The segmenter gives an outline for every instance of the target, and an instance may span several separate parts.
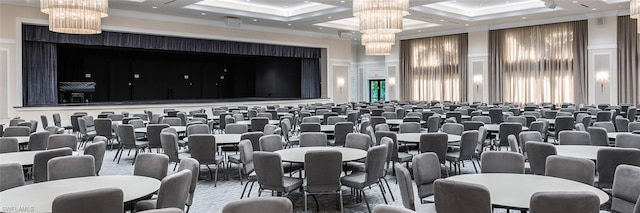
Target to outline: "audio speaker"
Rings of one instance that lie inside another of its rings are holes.
[[[597,25],[602,26],[600,25],[604,25],[605,21],[605,19],[601,17],[596,19]]]
[[[225,17],[225,24],[230,27],[241,27],[242,21],[241,19],[234,17]]]

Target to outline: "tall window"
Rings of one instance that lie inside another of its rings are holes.
[[[445,36],[415,39],[402,41],[401,52],[401,69],[400,73],[401,97],[405,100],[435,100],[466,101],[467,53],[467,34]]]
[[[583,103],[585,67],[584,62],[584,33],[586,33],[586,22],[583,30],[574,22],[491,31],[490,48],[490,85],[495,88],[493,101],[503,101],[515,103],[539,103],[543,102],[562,103],[568,102],[572,103],[579,102]]]

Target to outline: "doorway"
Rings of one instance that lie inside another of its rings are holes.
[[[385,80],[369,80],[369,92],[370,102],[385,101],[386,97],[385,98],[386,88]]]

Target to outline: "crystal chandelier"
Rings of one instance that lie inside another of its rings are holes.
[[[108,0],[41,0],[41,12],[49,15],[49,27],[51,31],[55,32],[71,34],[97,34],[101,33],[101,18],[107,17],[108,4]]]
[[[395,45],[395,33],[401,32],[403,27],[403,17],[408,15],[409,0],[354,0],[353,5],[353,15],[359,18],[360,24],[360,31],[362,34],[362,43],[365,47],[367,55],[389,55],[391,52],[391,45]]]
[[[630,18],[639,20],[638,19],[640,18],[640,0],[631,0],[630,3]],[[637,32],[640,33],[640,19],[637,23]]]

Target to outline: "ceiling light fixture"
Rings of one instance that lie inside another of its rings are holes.
[[[378,43],[373,43],[365,45],[365,51],[366,55],[389,55],[391,51],[391,48],[392,44]]]
[[[365,47],[366,55],[390,55],[391,51],[391,46],[395,44],[395,33],[400,33],[403,29],[403,17],[409,14],[408,10],[409,6],[409,0],[353,0],[353,15],[359,18],[360,32],[363,34],[362,39],[362,43]]]
[[[101,18],[107,17],[108,4],[108,0],[41,0],[41,12],[49,15],[49,29],[54,32],[72,34],[97,34],[101,33]]]

